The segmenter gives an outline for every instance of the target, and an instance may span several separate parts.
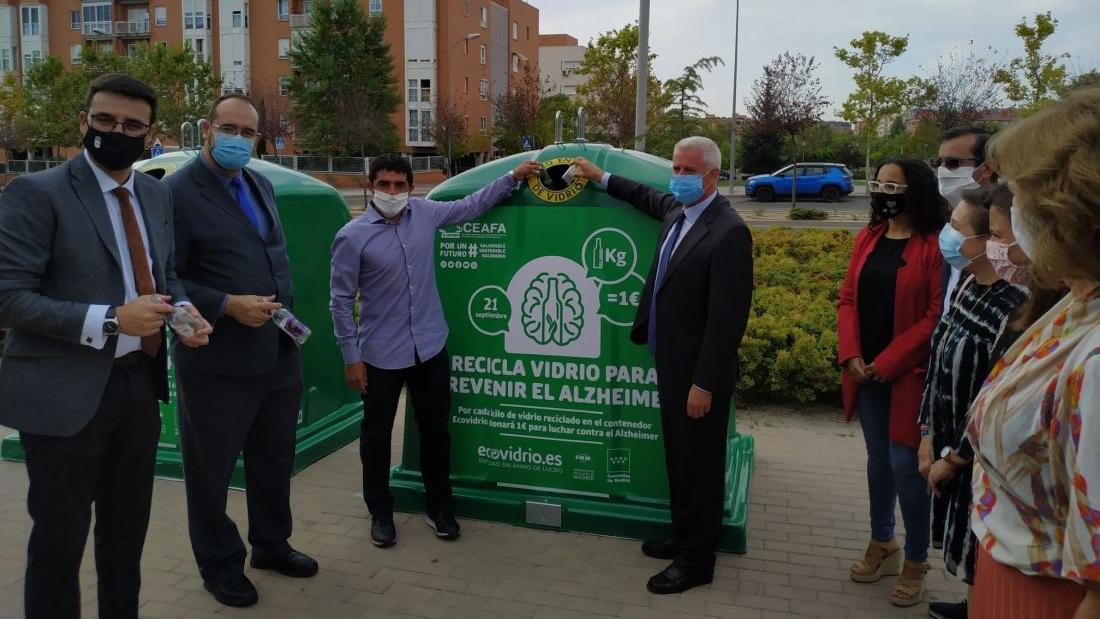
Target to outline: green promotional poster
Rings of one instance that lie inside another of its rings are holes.
[[[668,485],[665,472],[657,373],[649,349],[630,342],[630,333],[659,233],[659,222],[608,196],[603,188],[583,177],[567,183],[561,177],[574,157],[582,154],[608,169],[659,186],[666,186],[671,166],[664,160],[598,145],[560,145],[543,149],[543,177],[528,180],[507,202],[474,221],[441,230],[436,236],[437,283],[450,331],[452,471],[459,514],[510,522],[639,537],[667,522]],[[417,485],[418,453],[415,422],[406,423],[404,463],[395,470],[393,484],[401,508],[422,509]],[[431,197],[442,200],[457,199],[487,184],[519,163],[522,156],[491,163],[438,188]],[[751,467],[751,440],[731,432],[731,487],[747,495],[747,475]],[[731,526],[724,533],[723,547],[728,550],[743,549],[743,497],[731,490],[728,504]]]

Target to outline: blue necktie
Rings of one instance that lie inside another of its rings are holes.
[[[263,229],[260,223],[258,214],[242,175],[237,175],[230,182],[235,194],[236,200],[241,210],[259,233],[263,234]]]
[[[680,232],[685,216],[681,213],[672,227],[667,237],[659,259],[650,305],[647,335],[648,348],[652,354],[656,355],[656,299],[666,273],[669,262],[678,240]]]

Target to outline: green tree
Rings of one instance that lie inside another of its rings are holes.
[[[1045,41],[1056,31],[1058,20],[1053,18],[1050,11],[1035,14],[1034,24],[1029,24],[1025,17],[1015,28],[1015,32],[1024,44],[1024,56],[1012,59],[1006,68],[999,69],[995,75],[995,81],[1003,86],[1008,99],[1021,108],[1024,115],[1033,112],[1045,104],[1053,101],[1065,85],[1067,71],[1062,61],[1070,56],[1068,54],[1056,55],[1044,54],[1042,48]]]
[[[995,77],[1005,64],[997,59],[995,51],[990,47],[984,55],[978,55],[971,44],[967,54],[963,54],[960,48],[954,48],[947,54],[938,58],[936,68],[923,83],[930,96],[929,106],[941,131],[945,131],[955,127],[973,124],[983,113],[1001,106],[1002,101],[1001,88]]]
[[[622,147],[632,144],[636,136],[635,115],[639,35],[637,24],[630,24],[618,30],[613,30],[600,34],[595,41],[589,41],[579,72],[587,76],[587,81],[578,88],[578,94],[587,113],[593,139],[603,141]],[[647,126],[668,106],[668,99],[662,91],[660,82],[650,72],[647,89]],[[649,63],[652,67],[657,55],[651,53]]]
[[[1074,91],[1087,88],[1100,88],[1100,71],[1094,69],[1084,73],[1079,74],[1069,81],[1065,85],[1061,90],[1061,96],[1064,98]]]
[[[744,128],[738,140],[738,155],[737,160],[741,170],[751,173],[769,173],[778,169],[782,166],[784,159],[782,152],[783,146],[783,140],[780,134],[772,130],[768,130],[754,120]]]
[[[55,56],[48,56],[28,70],[25,75],[24,85],[26,98],[28,145],[35,148],[53,148],[74,147],[80,144],[81,138],[77,118],[84,106],[87,87],[87,80],[81,72],[66,69],[60,59]]]
[[[158,95],[158,115],[157,125],[160,132],[178,141],[181,124],[186,121],[194,122],[205,117],[221,86],[221,78],[215,76],[210,64],[200,59],[184,46],[161,47],[142,44],[137,46],[126,62],[126,71],[149,84]]]
[[[398,109],[401,101],[391,50],[385,38],[385,15],[367,16],[357,0],[317,0],[313,6],[311,25],[291,47],[289,58],[294,71],[289,83],[292,112],[299,142],[318,153],[367,156],[396,150],[400,142],[396,127],[391,117]]]
[[[545,90],[540,81],[539,73],[530,63],[524,62],[520,79],[493,101],[495,115],[492,131],[494,144],[506,154],[516,153],[522,151],[522,137],[535,135],[537,131],[540,99]]]
[[[719,57],[713,56],[700,59],[690,66],[685,67],[680,77],[665,81],[665,92],[672,102],[671,107],[678,121],[678,137],[682,138],[686,135],[685,128],[685,122],[689,117],[705,115],[708,106],[703,102],[698,93],[702,86],[702,72],[709,72],[714,68],[725,63]]]
[[[871,148],[880,122],[899,113],[908,106],[922,101],[926,96],[925,86],[916,78],[905,80],[884,75],[886,66],[905,52],[909,42],[908,36],[896,37],[880,31],[865,31],[862,36],[849,42],[850,49],[834,47],[834,52],[837,58],[854,70],[855,90],[842,105],[841,117],[862,127],[861,131],[866,141],[865,171],[869,175],[871,163]]]
[[[538,144],[550,144],[554,142],[555,136],[555,118],[557,112],[561,112],[563,123],[563,140],[569,141],[576,133],[576,123],[578,104],[567,95],[559,93],[541,98],[539,102],[537,129],[535,135]]]
[[[473,151],[474,141],[469,131],[467,115],[464,108],[459,108],[450,97],[446,97],[438,103],[435,116],[432,120],[430,127],[432,139],[451,159],[446,162],[448,175],[455,173],[454,161],[463,157]]]
[[[28,137],[27,104],[24,89],[17,76],[13,71],[5,74],[0,85],[0,146],[6,150],[10,160],[13,151],[21,151],[27,149]]]

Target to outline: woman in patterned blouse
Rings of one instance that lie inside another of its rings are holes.
[[[1094,619],[1100,617],[1100,422],[1100,88],[1081,91],[998,134],[991,143],[991,154],[1016,195],[1012,221],[1018,244],[1032,260],[1034,275],[1047,286],[1065,282],[1071,292],[1019,337],[995,366],[970,412],[969,437],[975,451],[973,482],[974,509],[970,522],[980,548],[970,617],[984,618]]]
[[[976,553],[970,529],[972,452],[965,436],[968,410],[996,359],[995,346],[1003,337],[1010,317],[1027,298],[1026,289],[1002,279],[987,256],[987,240],[990,236],[991,208],[995,200],[1011,206],[1012,193],[1005,185],[996,185],[983,189],[966,192],[952,213],[950,225],[965,238],[958,255],[970,263],[963,266],[963,279],[948,310],[939,323],[932,337],[932,350],[920,411],[921,432],[920,471],[928,478],[930,488],[936,495],[933,500],[933,539],[942,542],[947,570],[972,585]],[[966,617],[964,606],[959,616]]]

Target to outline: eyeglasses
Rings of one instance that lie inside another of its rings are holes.
[[[977,165],[981,163],[982,159],[974,157],[967,158],[949,157],[938,157],[930,160],[931,167],[936,168],[943,167],[949,170],[955,170],[966,162],[972,162]]]
[[[228,136],[233,135],[238,135],[247,140],[256,140],[259,136],[259,132],[254,129],[246,127],[239,127],[233,124],[214,124],[210,124],[217,133]]]
[[[89,124],[98,131],[105,132],[113,132],[115,128],[121,125],[123,133],[130,137],[141,137],[147,134],[151,126],[136,120],[130,119],[119,120],[113,115],[106,113],[97,113],[89,116]]]
[[[870,192],[875,193],[895,194],[904,193],[908,185],[892,182],[881,183],[877,181],[868,181],[868,188]]]

